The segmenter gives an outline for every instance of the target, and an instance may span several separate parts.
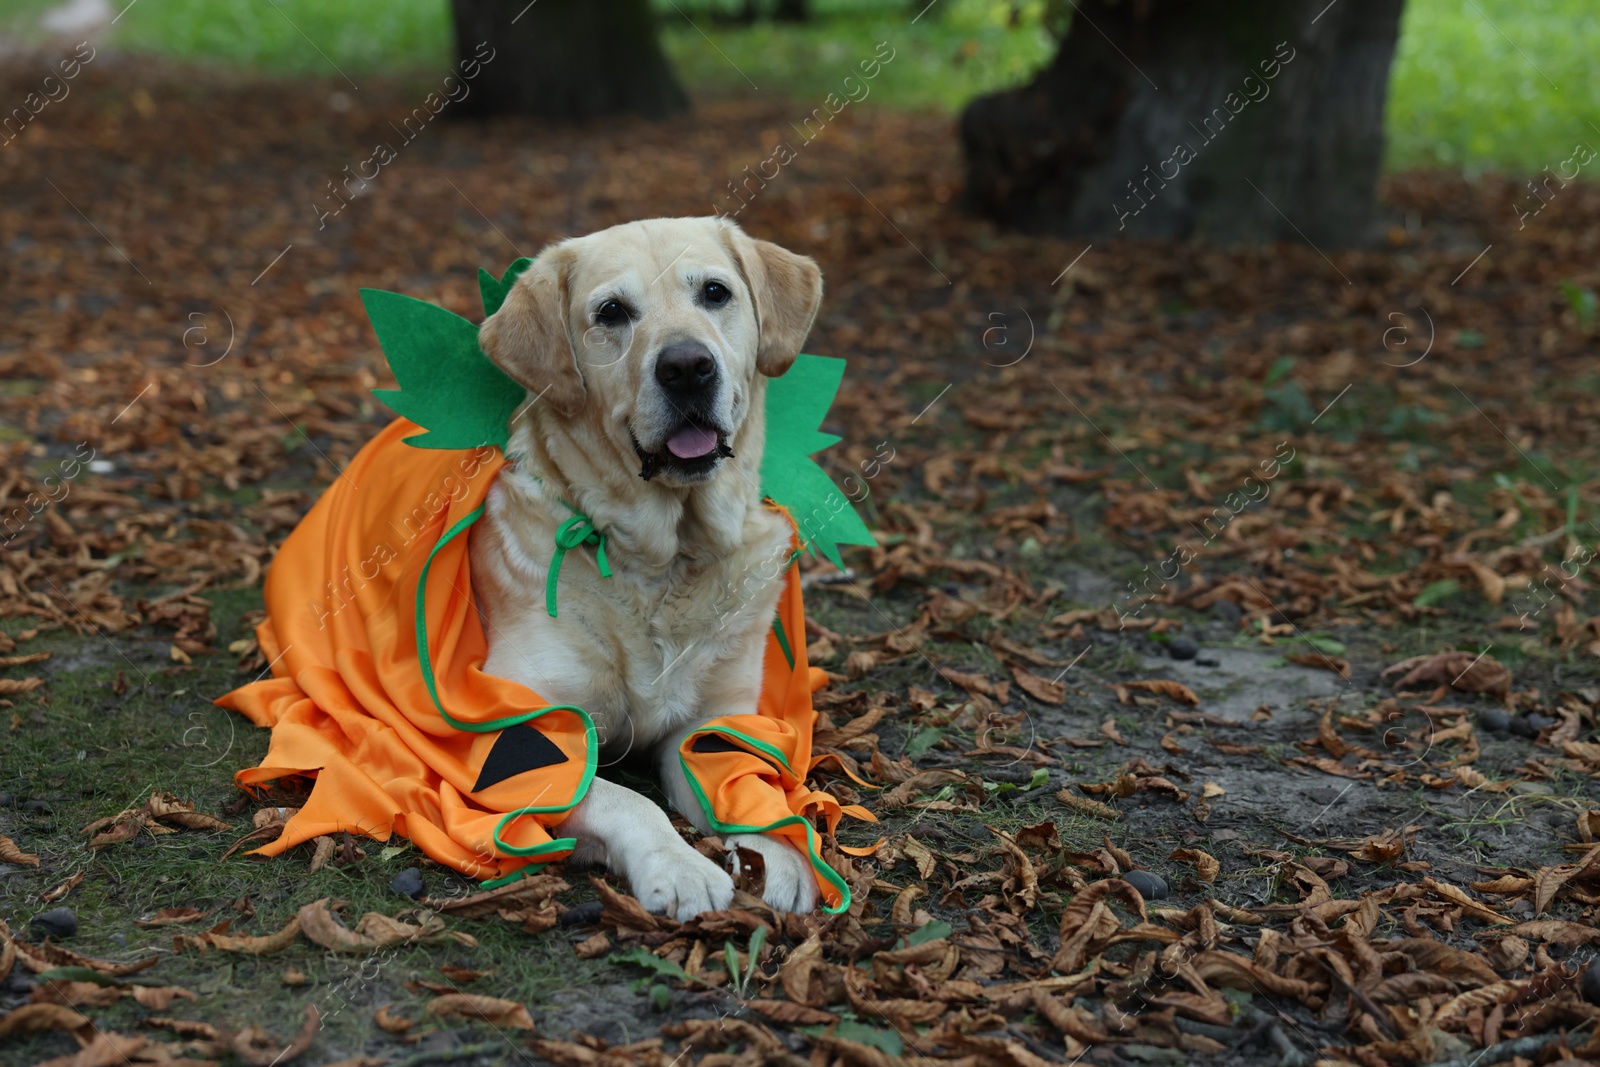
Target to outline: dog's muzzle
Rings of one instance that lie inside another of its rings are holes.
[[[663,348],[656,359],[655,377],[668,406],[676,415],[676,424],[655,451],[647,451],[635,441],[635,447],[642,460],[641,477],[648,480],[663,469],[691,479],[707,475],[719,460],[733,455],[727,441],[727,433],[713,416],[722,378],[717,360],[706,346],[698,342],[680,342]]]

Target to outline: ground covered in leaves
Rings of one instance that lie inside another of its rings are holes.
[[[1591,966],[1600,893],[1600,626],[1590,570],[1600,498],[1595,290],[1600,287],[1600,190],[1575,182],[1534,208],[1515,180],[1402,173],[1384,186],[1394,222],[1386,248],[1358,252],[1069,242],[999,232],[962,214],[953,128],[945,119],[867,110],[844,113],[739,212],[746,228],[820,260],[829,292],[809,350],[851,359],[828,464],[882,543],[806,573],[812,658],[837,675],[821,698],[822,782],[882,821],[845,827],[840,844],[876,852],[832,855],[857,892],[845,916],[774,916],[753,897],[684,925],[645,914],[614,880],[559,868],[486,895],[402,843],[329,838],[267,862],[242,853],[276,831],[293,796],[252,802],[230,780],[264,751],[265,736],[208,702],[264,668],[248,637],[273,547],[387,415],[367,390],[389,382],[356,290],[396,289],[474,316],[476,276],[558,237],[641,217],[729,210],[725,178],[763,161],[803,106],[718,104],[660,127],[618,122],[584,131],[432,122],[364,185],[343,181],[419,98],[413,85],[258,84],[104,57],[0,158],[0,516],[0,1055],[7,1063],[270,1063],[851,1064],[1519,1063],[1600,1057],[1600,973]],[[7,99],[33,88],[24,71],[5,75]]]

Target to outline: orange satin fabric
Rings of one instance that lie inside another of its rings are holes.
[[[366,445],[285,541],[268,571],[264,590],[268,617],[256,632],[273,677],[243,686],[216,701],[273,731],[263,762],[235,775],[243,789],[295,775],[314,779],[310,796],[277,840],[255,851],[272,856],[319,835],[345,830],[384,840],[398,832],[438,861],[477,879],[504,878],[528,864],[565,857],[573,842],[553,833],[587,788],[597,754],[586,715],[554,708],[525,686],[482,672],[488,648],[472,593],[467,527],[505,461],[498,449],[429,450],[402,443],[421,427],[398,418]],[[870,817],[806,786],[815,716],[810,697],[826,675],[807,666],[798,568],[789,567],[778,611],[794,659],[792,667],[774,630],[768,637],[758,714],[715,719],[706,730],[731,739],[713,751],[693,751],[697,733],[682,746],[685,767],[719,827],[765,827],[788,818],[791,824],[773,828],[812,854],[823,896],[836,907],[842,903],[836,875],[821,866],[802,824],[819,813],[831,832],[843,812]],[[440,706],[427,691],[417,645],[417,587],[428,564],[424,624]],[[565,568],[594,566],[592,549],[570,552]],[[464,728],[447,723],[439,706]]]

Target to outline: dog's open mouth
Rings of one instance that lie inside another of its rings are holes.
[[[657,473],[669,469],[678,474],[691,475],[706,473],[722,458],[731,458],[733,453],[727,442],[726,433],[715,427],[690,418],[669,436],[661,448],[655,452],[646,451],[635,439],[634,446],[641,460],[640,477],[648,481]]]

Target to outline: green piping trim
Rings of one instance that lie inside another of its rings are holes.
[[[585,544],[593,544],[596,548],[596,561],[601,578],[610,578],[612,574],[606,551],[607,537],[595,527],[593,521],[587,516],[580,513],[569,503],[562,501],[574,514],[561,524],[554,535],[555,549],[547,572],[546,593],[546,606],[548,615],[553,618],[557,617],[557,599],[558,577],[566,552]]]
[[[780,615],[775,615],[774,619],[773,628],[781,649],[791,670],[795,667],[795,657]],[[792,550],[785,567],[786,571],[791,568],[802,554],[801,549],[797,548]]]
[[[784,753],[773,745],[754,738],[736,729],[725,727],[710,727],[694,731],[685,738],[685,744],[689,738],[708,733],[717,733],[735,737],[746,744],[767,754],[792,775],[798,779],[799,775],[795,773]]]
[[[795,663],[795,657],[790,645],[780,616],[775,616],[773,623],[774,633],[786,658],[789,668],[793,670]]]
[[[562,813],[570,810],[584,798],[597,770],[599,747],[596,728],[586,710],[576,705],[549,705],[541,709],[479,723],[459,720],[450,715],[439,699],[426,630],[426,589],[433,559],[442,548],[468,529],[484,514],[484,506],[480,505],[449,529],[431,549],[422,567],[416,594],[416,641],[419,663],[428,692],[441,717],[454,728],[471,733],[493,732],[529,722],[553,711],[569,710],[579,717],[585,729],[585,767],[571,802],[563,805],[523,807],[506,814],[497,824],[492,836],[496,846],[512,856],[536,856],[554,852],[570,851],[577,845],[574,838],[562,838],[540,845],[521,848],[507,844],[501,837],[501,832],[511,819],[532,814]]]
[[[509,884],[519,879],[533,875],[544,869],[549,863],[530,864],[520,868],[506,875],[478,882],[480,889],[486,890],[496,889]]]
[[[569,853],[577,847],[576,838],[556,838],[544,844],[521,848],[504,843],[500,835],[502,830],[511,820],[526,815],[568,810],[568,807],[524,807],[506,814],[497,824],[492,837],[497,847],[511,855],[523,857],[537,857],[557,853]]]
[[[763,834],[794,825],[802,826],[806,833],[808,858],[815,872],[840,893],[841,902],[836,908],[823,904],[823,911],[828,914],[839,914],[848,910],[852,902],[850,887],[821,857],[817,845],[815,829],[807,818],[796,814],[781,818],[765,826],[752,826],[724,823],[717,818],[703,789],[691,771],[683,749],[693,737],[709,733],[730,735],[776,758],[781,765],[793,773],[786,758],[772,746],[752,738],[736,730],[718,727],[713,727],[695,731],[687,736],[680,746],[680,760],[686,780],[695,794],[715,834]]]

